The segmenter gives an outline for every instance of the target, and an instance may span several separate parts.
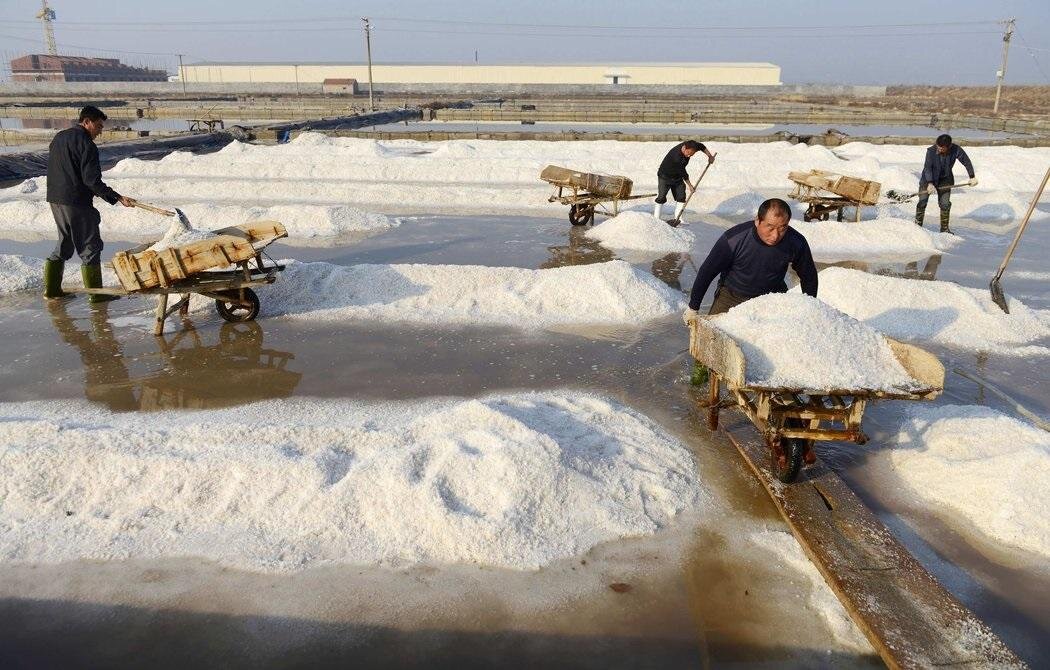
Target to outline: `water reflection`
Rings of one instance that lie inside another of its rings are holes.
[[[218,331],[218,342],[206,344],[198,330],[186,329],[172,335],[154,338],[156,351],[129,360],[109,321],[108,306],[100,305],[90,310],[88,330],[81,329],[68,312],[65,304],[48,305],[53,325],[63,340],[79,352],[84,368],[84,394],[89,400],[103,404],[115,411],[143,410],[147,411],[182,408],[205,409],[231,406],[260,400],[290,396],[300,381],[302,374],[287,369],[288,362],[294,358],[292,353],[263,348],[263,330],[256,322],[224,323]],[[142,372],[129,370],[129,364],[133,367],[146,366]]]
[[[920,269],[918,260],[905,263],[897,262],[851,260],[831,263],[816,263],[819,272],[828,267],[839,267],[854,269],[873,274],[910,279],[929,280],[934,280],[942,260],[942,254],[935,254],[926,259]]]
[[[610,261],[618,258],[617,254],[601,245],[597,240],[586,237],[587,227],[572,227],[569,232],[567,244],[550,246],[547,247],[550,257],[538,266],[542,269],[546,269],[574,265],[583,265]],[[652,274],[676,290],[682,290],[680,277],[686,264],[692,262],[691,255],[684,253],[669,253],[652,261],[651,270]],[[628,262],[638,260],[627,257]],[[641,258],[652,257],[645,253]]]
[[[567,244],[547,247],[551,257],[540,265],[541,270],[572,265],[581,265],[611,261],[615,259],[615,254],[601,245],[595,240],[588,238],[585,234],[588,228],[584,226],[575,226],[570,229]]]

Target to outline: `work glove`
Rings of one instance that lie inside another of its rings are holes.
[[[976,186],[978,182],[977,178],[976,177],[972,177],[968,180],[967,184],[970,186]]]
[[[683,313],[682,318],[685,325],[690,327],[694,324],[698,317],[698,310],[687,308]]]
[[[935,185],[931,183],[927,186],[926,190],[929,195],[936,195],[937,191],[937,189]]]

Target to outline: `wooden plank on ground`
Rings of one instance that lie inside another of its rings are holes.
[[[1028,667],[980,620],[936,581],[838,476],[819,462],[804,469],[797,482],[789,485],[777,481],[768,470],[768,450],[751,425],[736,413],[725,413],[723,429],[751,467],[805,551],[889,668],[965,667],[970,668],[1021,668]]]

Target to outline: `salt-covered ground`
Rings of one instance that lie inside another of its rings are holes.
[[[1050,498],[1045,494],[1050,488],[1050,434],[1026,422],[985,407],[961,405],[928,406],[912,404],[899,407],[900,424],[889,428],[880,438],[892,441],[893,446],[875,455],[889,476],[903,484],[910,504],[936,516],[963,535],[974,538],[984,546],[992,547],[992,555],[1019,549],[1046,560],[1050,555]]]
[[[645,212],[633,211],[625,211],[603,222],[586,231],[586,236],[599,242],[606,247],[614,250],[618,249],[663,252],[687,252],[691,250],[695,241],[695,234],[685,228],[675,228]]]
[[[819,273],[819,296],[824,302],[894,338],[920,343],[934,343],[957,348],[1019,356],[1044,356],[1050,353],[1045,343],[1050,337],[1050,320],[1013,298],[1008,298],[1009,314],[1005,313],[992,301],[989,290],[964,287],[951,282],[887,277],[844,268],[830,267]]]
[[[239,568],[286,571],[333,563],[394,566],[409,563],[467,563],[528,570],[582,554],[601,542],[656,533],[683,511],[701,512],[705,504],[695,463],[685,447],[640,414],[595,396],[551,393],[392,404],[313,400],[265,402],[224,411],[111,414],[82,401],[0,404],[0,480],[6,493],[0,511],[0,562],[50,563],[81,559],[114,560],[196,556]]]
[[[155,162],[126,158],[103,175],[117,191],[147,202],[183,208],[198,227],[206,229],[241,223],[247,218],[275,218],[284,222],[293,238],[341,235],[388,225],[367,212],[393,214],[450,212],[461,213],[535,213],[561,215],[565,207],[546,202],[551,188],[537,177],[546,164],[564,165],[583,170],[626,175],[635,181],[635,194],[655,192],[655,169],[667,149],[666,143],[568,142],[461,140],[434,143],[341,138],[305,133],[286,145],[264,146],[234,142],[216,153],[197,155],[179,151]],[[786,143],[740,144],[710,142],[720,156],[691,202],[687,222],[699,212],[728,218],[751,217],[762,198],[786,195],[793,185],[785,178],[791,170],[825,169],[882,182],[883,191],[914,192],[924,156],[923,147],[850,144],[835,149]],[[1048,148],[969,147],[981,184],[953,193],[953,216],[980,221],[1005,222],[1022,214],[1050,156]],[[51,234],[51,222],[44,201],[47,179],[40,177],[0,191],[0,230],[16,234]],[[141,234],[164,227],[144,212],[127,212],[104,206],[103,226],[112,236]],[[878,217],[913,218],[914,203],[890,204],[879,207]],[[863,213],[870,219],[875,211],[869,208]]]
[[[653,422],[651,442],[686,445],[698,464],[693,485],[742,509],[714,537],[700,505],[641,533],[653,549],[628,550],[632,542],[597,532],[584,539],[553,533],[562,548],[539,574],[606,553],[631,559],[613,560],[583,578],[596,621],[606,621],[613,609],[592,598],[602,579],[651,560],[660,578],[635,574],[644,592],[624,619],[636,627],[652,613],[655,601],[682,600],[666,620],[688,619],[699,602],[707,639],[744,634],[748,644],[712,658],[785,658],[755,645],[836,649],[835,665],[851,665],[869,651],[746,475],[703,433],[686,391],[683,329],[674,315],[684,295],[655,282],[650,272],[671,285],[690,285],[694,268],[726,224],[750,218],[762,197],[784,196],[787,170],[818,167],[883,180],[883,190],[911,191],[923,156],[922,148],[849,145],[832,150],[776,143],[719,147],[719,161],[707,176],[684,221],[693,236],[688,251],[661,254],[670,230],[646,225],[622,228],[614,242],[569,235],[563,207],[546,203],[548,187],[536,178],[545,163],[630,175],[639,193],[655,188],[653,168],[666,150],[665,144],[332,141],[309,133],[289,146],[233,145],[213,155],[124,161],[105,176],[118,190],[159,205],[180,206],[203,229],[244,222],[247,218],[277,218],[294,236],[320,242],[344,240],[351,234],[379,234],[354,248],[302,249],[281,254],[318,259],[292,264],[279,282],[261,293],[266,316],[245,336],[206,311],[190,315],[196,330],[187,329],[154,346],[139,300],[120,301],[102,311],[78,303],[43,312],[25,287],[39,289],[35,275],[47,250],[29,243],[0,258],[0,322],[9,335],[1,344],[0,397],[24,433],[54,432],[55,440],[77,452],[86,472],[116,467],[127,483],[122,489],[60,464],[45,448],[30,448],[2,467],[25,466],[32,450],[46,479],[15,478],[21,492],[50,477],[68,483],[63,495],[78,496],[94,485],[103,516],[37,518],[38,527],[85,540],[74,547],[105,547],[104,529],[124,528],[118,535],[130,550],[170,556],[180,540],[175,535],[150,535],[154,519],[174,518],[194,486],[220,485],[201,469],[226,457],[234,476],[248,477],[285,458],[289,467],[273,472],[259,486],[277,486],[273,494],[294,496],[296,485],[329,497],[325,476],[343,471],[348,482],[367,458],[349,462],[245,446],[267,416],[224,414],[234,429],[227,449],[194,452],[201,412],[161,414],[150,435],[172,446],[133,465],[119,448],[88,448],[80,427],[91,425],[106,445],[140,432],[136,416],[91,412],[55,398],[83,395],[122,411],[130,408],[213,407],[254,400],[298,407],[288,434],[319,435],[312,418],[346,423],[381,441],[432,409],[437,419],[471,401],[436,401],[428,396],[520,398],[519,389],[546,388],[567,404],[582,397]],[[829,267],[821,272],[820,299],[876,330],[934,350],[946,364],[980,371],[1044,414],[1048,329],[1039,227],[1031,229],[1004,283],[1009,293],[1019,288],[1029,310],[1014,298],[1007,318],[990,302],[985,286],[1008,241],[1002,234],[1025,208],[1050,155],[1050,149],[969,148],[982,183],[953,195],[954,239],[911,224],[912,203],[867,210],[862,224],[796,223],[821,261],[854,260],[872,272],[902,274],[910,279]],[[980,509],[980,499],[1000,494],[993,477],[970,502],[951,503],[968,492],[936,479],[976,477],[971,457],[1017,482],[1011,463],[978,443],[955,439],[964,430],[1001,431],[1027,446],[1017,452],[1030,472],[1047,466],[1031,434],[981,410],[944,408],[947,404],[990,404],[1011,411],[979,388],[950,374],[944,399],[908,416],[896,404],[874,413],[888,436],[879,449],[849,463],[851,482],[863,492],[881,491],[881,480],[864,478],[891,458],[910,459],[916,478],[901,484],[913,507],[926,507],[957,532],[905,539],[920,551],[928,541],[959,564],[949,567],[968,581],[945,580],[1010,640],[1028,644],[1044,621],[1026,594],[1048,581],[1036,566],[1023,568],[1018,585],[987,582],[986,574],[1002,575],[1000,553],[1042,551],[1019,537],[1039,538],[1041,512],[1007,493],[1009,522]],[[42,179],[0,192],[0,233],[27,240],[52,236]],[[124,208],[103,206],[103,230],[108,240],[157,235],[169,220]],[[185,475],[191,485],[169,496],[174,514],[126,504],[151,478]],[[590,414],[597,427],[562,417],[534,433],[568,445],[592,431],[615,431],[618,419]],[[724,556],[726,581],[705,562],[703,587],[669,579],[678,558]],[[634,520],[666,509],[670,498],[648,485],[627,491],[615,503],[643,510]],[[769,603],[722,592],[754,593],[758,562],[792,584]],[[536,427],[496,411],[470,425],[513,448],[516,423]],[[484,214],[451,230],[432,227],[426,218],[388,218],[416,211]],[[356,423],[350,406],[372,408],[407,397],[388,425]],[[52,592],[32,573],[8,569],[7,591],[27,597]],[[193,551],[233,565],[259,565],[278,553],[247,551],[243,564],[198,537]],[[519,211],[550,216],[537,229],[512,233],[492,212]],[[804,602],[818,616],[791,617],[797,638],[775,628],[784,602]],[[510,486],[472,503],[433,486],[446,512],[459,500],[461,512],[518,492]],[[961,542],[997,542],[1006,549],[976,558],[958,550]],[[458,452],[446,440],[427,445],[432,454],[446,455],[454,465],[477,454]],[[265,534],[239,534],[232,548],[265,547]],[[609,455],[646,482],[653,471],[631,471],[631,451]],[[287,394],[337,397],[311,408]],[[879,512],[892,521],[901,508],[891,497]],[[284,506],[267,511],[265,521],[285,524]],[[532,617],[554,616],[551,601],[530,609]],[[693,533],[705,540],[686,550],[674,542]],[[31,534],[6,528],[3,537],[33,543]],[[425,537],[404,540],[408,555],[420,550]],[[281,571],[311,555],[290,551]],[[628,259],[627,250],[649,249],[650,260]],[[755,518],[776,528],[763,542]],[[680,595],[694,588],[718,604]],[[1037,644],[1026,651],[1028,658],[1047,660]],[[535,583],[513,591],[515,600],[533,591]],[[1009,596],[993,608],[987,605],[1001,591]],[[405,620],[386,609],[386,624]],[[833,463],[836,446],[820,446]],[[67,266],[67,280],[77,273],[76,261]],[[471,609],[455,603],[447,608],[461,613]]]

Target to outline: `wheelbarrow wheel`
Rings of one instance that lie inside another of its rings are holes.
[[[771,471],[778,480],[784,483],[790,483],[796,480],[802,466],[805,449],[805,440],[797,438],[782,438],[779,455],[775,450],[771,450]]]
[[[587,225],[594,217],[594,209],[592,205],[584,204],[574,204],[570,206],[568,217],[571,224],[577,226]]]
[[[217,299],[215,303],[216,309],[220,316],[228,322],[242,322],[254,320],[260,311],[260,302],[256,293],[249,288],[226,291],[222,294],[229,295],[234,302]],[[243,300],[247,302],[247,305],[241,303],[241,291],[243,291]]]

